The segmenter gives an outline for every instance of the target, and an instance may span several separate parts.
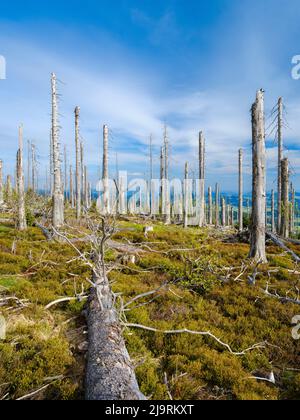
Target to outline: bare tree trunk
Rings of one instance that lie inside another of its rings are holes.
[[[53,227],[56,229],[60,227],[64,224],[64,199],[62,182],[61,175],[60,147],[59,142],[59,136],[58,113],[57,97],[56,82],[56,78],[55,74],[52,74],[51,82],[52,88],[52,132],[53,154],[54,183],[53,200],[53,208],[52,219]]]
[[[54,185],[53,178],[54,175],[53,170],[53,143],[52,128],[50,131],[50,169],[50,195],[52,198],[53,194],[53,183]]]
[[[281,168],[281,162],[283,158],[283,138],[282,134],[283,122],[283,99],[279,97],[278,104],[278,199],[277,197],[278,203],[278,219],[277,232],[280,233],[281,231],[281,220],[282,214],[281,210],[282,196],[282,189]]]
[[[85,206],[85,198],[86,194],[85,187],[86,186],[85,181],[85,176],[84,157],[84,145],[82,141],[80,144],[80,161],[81,179],[81,201],[84,208]]]
[[[282,196],[281,215],[281,231],[280,233],[283,238],[288,238],[289,236],[290,229],[289,220],[290,213],[289,192],[289,166],[288,159],[283,159],[281,163],[281,180],[282,184],[281,189]]]
[[[104,125],[103,130],[103,198],[104,214],[107,215],[110,213],[109,198],[109,180],[108,161],[108,157],[109,135],[109,130],[107,125]]]
[[[242,232],[243,230],[243,151],[241,148],[239,151],[239,211],[238,209],[239,215],[239,231]]]
[[[6,184],[6,198],[8,202],[11,199],[12,195],[12,179],[11,175],[7,175]]]
[[[75,206],[74,188],[73,179],[73,169],[71,164],[70,167],[70,176],[69,174],[70,180],[70,188],[69,186],[70,192],[70,199],[71,207],[74,208]]]
[[[149,172],[150,176],[149,187],[149,197],[150,211],[150,215],[153,216],[153,202],[154,198],[152,196],[152,189],[153,171],[153,138],[151,133],[150,138],[149,152],[150,158],[150,165]]]
[[[3,162],[4,161],[0,160],[0,206],[3,205],[4,201],[3,186]]]
[[[294,233],[295,227],[295,194],[296,194],[295,190],[292,184],[291,189],[292,193],[290,209],[291,210],[290,219],[290,236],[292,237]]]
[[[65,199],[68,200],[68,182],[67,165],[68,167],[67,160],[67,153],[66,144],[64,147],[64,185]]]
[[[164,213],[164,209],[163,207],[164,201],[164,180],[165,174],[164,163],[165,165],[164,156],[164,150],[165,149],[161,148],[160,161],[160,200],[159,205],[160,213],[161,217]]]
[[[250,258],[252,258],[256,261],[262,263],[267,263],[265,242],[266,234],[265,216],[266,212],[266,162],[265,139],[265,128],[264,105],[264,94],[262,90],[257,92],[256,102],[252,107],[252,121],[253,143],[253,188],[252,197],[253,205],[252,212],[251,235],[251,241]]]
[[[22,231],[27,229],[26,213],[25,208],[25,191],[24,184],[23,161],[23,127],[22,124],[19,128],[19,149],[17,155],[17,183],[18,205],[18,210],[17,225],[18,229]]]
[[[271,195],[272,196],[271,201],[271,217],[272,219],[271,223],[271,227],[272,233],[274,233],[276,232],[275,219],[275,194],[273,189]]]
[[[108,400],[112,401],[125,400],[143,400],[146,398],[141,394],[126,346],[122,336],[122,329],[119,321],[117,312],[114,307],[114,301],[108,280],[106,279],[97,279],[96,287],[91,290],[88,307],[88,328],[89,346],[88,351],[86,379],[86,400]]]
[[[77,106],[75,109],[75,136],[76,158],[76,170],[75,174],[76,182],[76,216],[77,220],[80,220],[81,216],[81,170],[80,159],[81,155],[80,142],[80,131],[79,124],[80,112],[80,108]]]
[[[218,184],[216,184],[215,197],[215,227],[217,228],[219,227],[220,219],[219,201],[220,199],[219,197],[220,193],[220,189]]]
[[[27,142],[27,190],[30,190],[31,186],[31,144],[29,140]]]
[[[84,190],[84,205],[87,210],[89,207],[88,189],[88,177],[87,166],[84,166],[84,179],[85,183]]]
[[[226,203],[225,198],[222,198],[222,226],[225,227],[226,225]]]
[[[205,139],[203,133],[204,132],[200,132],[199,137],[199,181],[200,189],[199,194],[200,192],[199,200],[200,198],[199,219],[199,226],[204,228],[205,224]]]
[[[188,221],[189,213],[188,215],[189,209],[189,193],[188,188],[189,170],[189,166],[187,162],[185,165],[184,190],[184,228],[187,228],[188,226]]]
[[[234,209],[232,205],[231,208],[231,225],[233,228],[235,224],[234,215]]]
[[[213,224],[213,204],[212,191],[212,187],[209,187],[208,192],[208,202],[209,206],[208,207],[208,224],[211,225]]]
[[[164,160],[165,158],[164,167],[165,172],[164,175],[164,196],[163,194],[164,200],[165,205],[164,203],[165,222],[167,225],[171,223],[171,218],[170,216],[171,212],[170,197],[168,185],[169,177],[169,143],[168,139],[167,126],[165,126],[164,137]]]
[[[36,192],[37,188],[36,183],[36,153],[35,146],[32,142],[31,147],[31,163],[32,175],[32,179],[31,183],[33,192]]]

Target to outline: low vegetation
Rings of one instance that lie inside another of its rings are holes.
[[[194,331],[208,331],[230,346],[233,352],[240,352],[260,342],[264,345],[240,356],[232,354],[210,337],[187,334],[165,334],[137,328],[124,329],[124,334],[142,392],[150,399],[204,399],[271,400],[300,398],[299,342],[292,338],[291,319],[299,313],[299,305],[283,302],[264,293],[268,284],[268,292],[297,299],[298,278],[293,261],[277,247],[268,244],[267,250],[269,265],[253,266],[247,258],[250,245],[230,240],[230,232],[218,232],[214,230],[155,225],[154,231],[145,238],[141,221],[133,221],[120,222],[114,240],[140,249],[134,265],[132,261],[111,272],[110,277],[114,291],[122,297],[123,304],[131,303],[121,315],[129,323],[153,328],[160,331],[188,329]],[[84,314],[85,300],[80,298],[88,291],[91,274],[68,244],[47,241],[40,229],[32,227],[25,232],[16,231],[9,223],[0,226],[0,313],[7,322],[7,334],[5,340],[0,341],[0,399],[30,398],[35,399],[80,399],[84,397],[84,383],[86,328]],[[130,303],[133,297],[157,289],[157,293],[149,297]],[[59,303],[46,310],[48,304],[62,298],[78,296],[70,302]],[[111,261],[117,258],[116,252],[109,251],[106,258]],[[275,383],[253,378],[269,379],[272,372],[275,376]],[[86,243],[78,243],[78,247],[86,248]],[[296,244],[292,250],[299,253]]]

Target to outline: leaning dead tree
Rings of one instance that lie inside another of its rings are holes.
[[[256,262],[265,263],[267,262],[265,241],[266,235],[266,161],[265,138],[265,126],[264,103],[264,94],[263,90],[258,90],[256,100],[252,107],[252,150],[253,156],[252,179],[252,197],[253,203],[251,227],[250,238],[250,258],[253,258]]]
[[[239,207],[238,211],[239,219],[239,231],[242,232],[243,230],[243,151],[241,148],[239,151]]]
[[[81,214],[81,169],[80,160],[81,156],[80,143],[80,139],[79,126],[80,108],[76,106],[75,111],[75,137],[76,159],[76,168],[75,172],[76,184],[76,214],[77,220],[80,220]]]
[[[60,153],[59,136],[58,113],[57,86],[56,88],[56,75],[52,73],[51,81],[52,95],[52,134],[53,156],[53,166],[54,178],[53,195],[52,218],[53,227],[57,228],[61,227],[64,223],[64,198],[62,180]]]
[[[19,128],[19,148],[17,154],[17,165],[16,170],[17,180],[16,185],[17,183],[17,196],[18,200],[17,209],[17,225],[18,229],[22,231],[27,229],[26,213],[25,206],[25,193],[24,180],[23,157],[23,128],[22,124]]]
[[[290,231],[290,214],[289,191],[289,166],[288,159],[286,158],[281,161],[281,196],[282,200],[280,210],[281,208],[281,226],[280,233],[283,238],[288,238]]]
[[[203,133],[204,132],[200,132],[199,137],[199,189],[200,187],[199,196],[199,201],[200,199],[199,208],[199,226],[201,227],[205,226],[206,219],[205,216],[205,139]]]

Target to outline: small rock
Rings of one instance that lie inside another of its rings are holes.
[[[85,341],[78,345],[78,350],[80,353],[84,353],[87,352],[88,348],[88,342]]]

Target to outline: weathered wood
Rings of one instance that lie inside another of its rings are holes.
[[[208,224],[211,225],[213,224],[213,204],[212,191],[212,187],[209,187],[208,190]]]
[[[201,227],[205,226],[205,221],[206,223],[205,216],[205,140],[203,132],[200,132],[199,137],[199,189],[200,187],[199,196],[199,226]]]
[[[3,163],[1,159],[0,162],[0,206],[3,205],[4,201],[3,184]]]
[[[250,258],[252,258],[256,261],[262,263],[267,263],[265,243],[266,227],[266,163],[265,140],[265,127],[264,104],[264,94],[262,90],[257,92],[256,102],[252,106],[252,139],[253,164],[252,199],[253,203],[250,242]]]
[[[27,229],[26,213],[25,208],[25,192],[24,183],[23,160],[23,127],[24,126],[20,125],[19,130],[19,148],[17,154],[17,168],[16,172],[17,176],[17,186],[18,204],[17,221],[17,225],[18,229],[22,231]]]
[[[88,305],[88,314],[87,318],[88,328],[88,348],[86,378],[86,400],[144,400],[146,399],[140,391],[132,364],[122,336],[122,330],[116,310],[114,306],[114,301],[108,279],[94,279],[96,286],[91,289]]]
[[[272,233],[275,233],[276,229],[275,218],[275,195],[274,190],[272,190],[271,195],[271,229]]]
[[[267,232],[266,236],[271,240],[279,247],[289,254],[291,255],[295,262],[300,263],[300,257],[293,251],[287,247],[281,238],[280,238],[275,234],[268,232]]]
[[[103,211],[106,216],[110,213],[109,196],[109,173],[108,164],[109,160],[108,156],[109,140],[109,130],[107,125],[104,125],[103,130],[103,174],[102,178],[103,182]]]
[[[283,138],[282,134],[283,122],[283,99],[280,97],[278,101],[278,110],[277,108],[278,116],[278,170],[278,194],[277,201],[278,199],[277,205],[278,213],[277,232],[280,233],[281,231],[281,218],[282,214],[281,210],[282,196],[282,189],[281,168],[281,162],[283,158]]]
[[[281,224],[280,233],[283,238],[289,238],[290,226],[289,221],[290,217],[290,213],[289,192],[289,166],[288,159],[283,159],[281,162],[281,193],[282,197],[281,208]]]
[[[81,216],[81,170],[80,159],[81,155],[80,144],[80,131],[79,124],[80,112],[80,108],[77,106],[75,109],[75,137],[76,159],[75,179],[76,185],[76,216],[77,220],[80,220]]]
[[[188,221],[189,213],[188,215],[189,209],[189,195],[188,186],[189,170],[189,166],[187,162],[186,161],[185,168],[184,187],[184,203],[183,207],[184,217],[184,228],[187,228],[188,226]]]
[[[218,228],[220,223],[220,215],[219,202],[220,198],[219,196],[220,194],[220,190],[218,182],[216,185],[215,194],[215,227]]]
[[[239,231],[242,232],[243,230],[243,151],[241,148],[239,151],[239,206],[238,210],[239,220]]]
[[[60,153],[59,136],[58,111],[57,97],[56,78],[55,74],[53,73],[51,78],[52,96],[52,134],[53,156],[54,185],[53,190],[52,222],[55,229],[61,227],[64,223],[64,199],[62,182],[61,171]]]

